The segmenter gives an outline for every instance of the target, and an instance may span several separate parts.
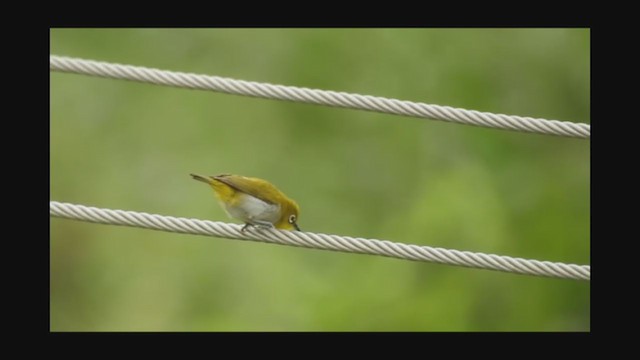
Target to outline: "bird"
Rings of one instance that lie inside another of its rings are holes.
[[[297,203],[267,181],[262,179],[229,174],[223,174],[212,176],[205,176],[191,173],[191,178],[208,184],[214,191],[222,207],[230,217],[238,219],[245,223],[241,230],[243,232],[251,226],[262,228],[272,228],[301,231],[297,223],[300,209]]]

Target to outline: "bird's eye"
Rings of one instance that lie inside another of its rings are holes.
[[[296,219],[296,215],[290,215],[288,221],[289,219],[289,223],[293,223],[291,224],[295,223]]]

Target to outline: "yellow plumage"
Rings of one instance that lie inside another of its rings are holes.
[[[231,217],[238,218],[246,223],[244,230],[250,225],[269,226],[275,226],[276,228],[288,230],[298,229],[297,220],[299,212],[299,206],[292,200],[270,183],[262,179],[235,175],[225,174],[214,176],[205,176],[190,174],[194,179],[209,184],[212,188],[224,209]]]

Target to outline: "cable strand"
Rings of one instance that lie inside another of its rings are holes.
[[[354,109],[437,120],[484,127],[585,139],[590,139],[590,125],[586,124],[482,112],[457,108],[373,96],[273,84],[239,80],[229,78],[163,70],[143,67],[52,55],[50,55],[50,71],[55,71],[150,83],[161,85],[203,90],[208,90],[231,94],[315,104],[328,106]]]
[[[73,204],[50,201],[50,216],[96,223],[135,227],[187,234],[205,235],[240,240],[247,240],[309,248],[375,255],[418,261],[530,275],[590,281],[590,266],[524,259],[505,256],[406,244],[385,240],[367,239],[317,233],[253,228],[245,232],[240,231],[241,225],[194,219],[180,218],[130,211],[106,209]]]

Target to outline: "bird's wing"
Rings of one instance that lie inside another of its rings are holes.
[[[273,204],[279,204],[278,198],[284,195],[274,186],[270,183],[264,180],[256,178],[252,178],[236,175],[231,175],[225,174],[212,177],[215,179],[239,191],[250,195],[266,202]]]

